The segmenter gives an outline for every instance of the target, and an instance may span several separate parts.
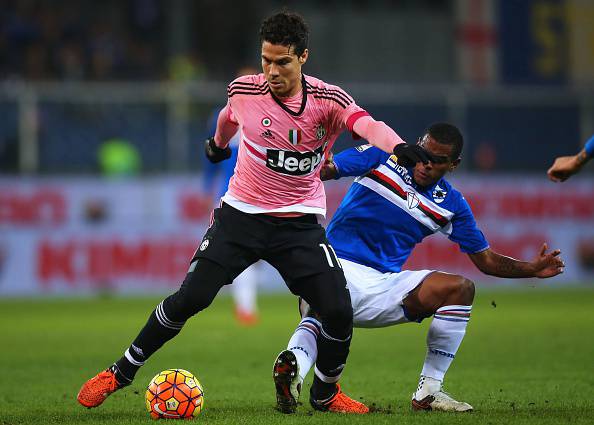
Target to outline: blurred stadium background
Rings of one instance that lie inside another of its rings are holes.
[[[594,2],[587,0],[449,0],[302,1],[114,0],[2,0],[0,13],[0,297],[108,293],[165,292],[177,287],[184,275],[189,257],[203,234],[213,202],[213,169],[205,164],[201,143],[209,134],[209,118],[226,100],[226,86],[241,65],[259,66],[258,26],[263,18],[284,5],[302,14],[311,26],[310,57],[304,71],[341,86],[378,119],[384,120],[408,141],[414,141],[431,122],[448,121],[462,128],[466,143],[460,169],[452,179],[466,195],[494,249],[516,257],[531,258],[544,240],[564,251],[567,272],[542,285],[591,284],[594,278],[594,189],[591,165],[579,176],[560,186],[547,181],[545,172],[555,156],[576,153],[594,129]],[[432,238],[419,248],[408,265],[463,273],[485,285],[526,284],[478,276],[468,259],[444,238]],[[350,182],[328,183],[329,210],[334,211]],[[285,290],[277,274],[269,269],[260,277],[263,290]],[[346,134],[336,143],[335,152],[355,143]]]

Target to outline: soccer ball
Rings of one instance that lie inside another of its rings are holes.
[[[204,405],[204,393],[201,384],[193,374],[183,369],[169,369],[161,372],[152,379],[149,384],[146,393],[146,406],[151,416],[155,419],[163,418],[174,419],[192,418],[200,413]]]

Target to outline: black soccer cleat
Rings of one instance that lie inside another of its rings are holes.
[[[277,404],[276,409],[283,413],[295,413],[297,407],[297,403],[300,395],[302,384],[299,374],[299,368],[295,354],[289,350],[284,350],[276,358],[273,368],[273,379],[275,384]]]

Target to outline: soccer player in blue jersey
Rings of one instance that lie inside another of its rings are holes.
[[[355,327],[374,328],[409,322],[419,322],[433,315],[427,338],[427,351],[417,390],[412,394],[412,407],[416,410],[471,411],[473,406],[453,399],[441,389],[444,377],[455,356],[464,336],[471,312],[475,289],[473,282],[462,276],[431,270],[414,271],[401,269],[415,246],[432,233],[441,233],[460,246],[480,271],[490,275],[507,278],[551,277],[563,272],[564,265],[558,249],[548,253],[545,243],[532,261],[522,261],[502,255],[492,250],[476,223],[467,201],[444,177],[458,166],[464,141],[458,129],[450,124],[441,123],[430,126],[418,143],[431,159],[429,163],[407,163],[370,145],[364,145],[344,151],[328,161],[323,171],[324,179],[357,176],[327,229],[331,245],[327,251],[327,262],[341,264],[347,280],[352,302]],[[316,360],[316,339],[323,330],[314,313],[302,302],[301,309],[302,319],[284,351],[277,358],[273,374],[279,411],[287,411],[285,406],[297,403],[302,381]]]
[[[562,182],[566,180],[571,176],[577,173],[582,169],[583,165],[589,161],[594,155],[594,134],[586,143],[583,149],[575,155],[571,156],[564,156],[556,158],[553,164],[549,169],[547,173],[551,180],[557,182]]]

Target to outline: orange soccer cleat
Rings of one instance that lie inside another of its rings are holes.
[[[342,391],[339,384],[337,384],[337,393],[330,399],[324,402],[317,401],[310,398],[310,403],[315,410],[339,413],[364,414],[368,413],[369,409],[366,405],[351,398],[344,393]]]
[[[248,311],[240,308],[235,308],[235,316],[237,321],[240,325],[248,327],[257,325],[259,321],[258,313]]]
[[[116,379],[115,374],[111,369],[104,370],[84,383],[79,392],[77,398],[78,402],[85,407],[90,408],[96,407],[102,404],[108,396],[117,390],[122,387]]]

